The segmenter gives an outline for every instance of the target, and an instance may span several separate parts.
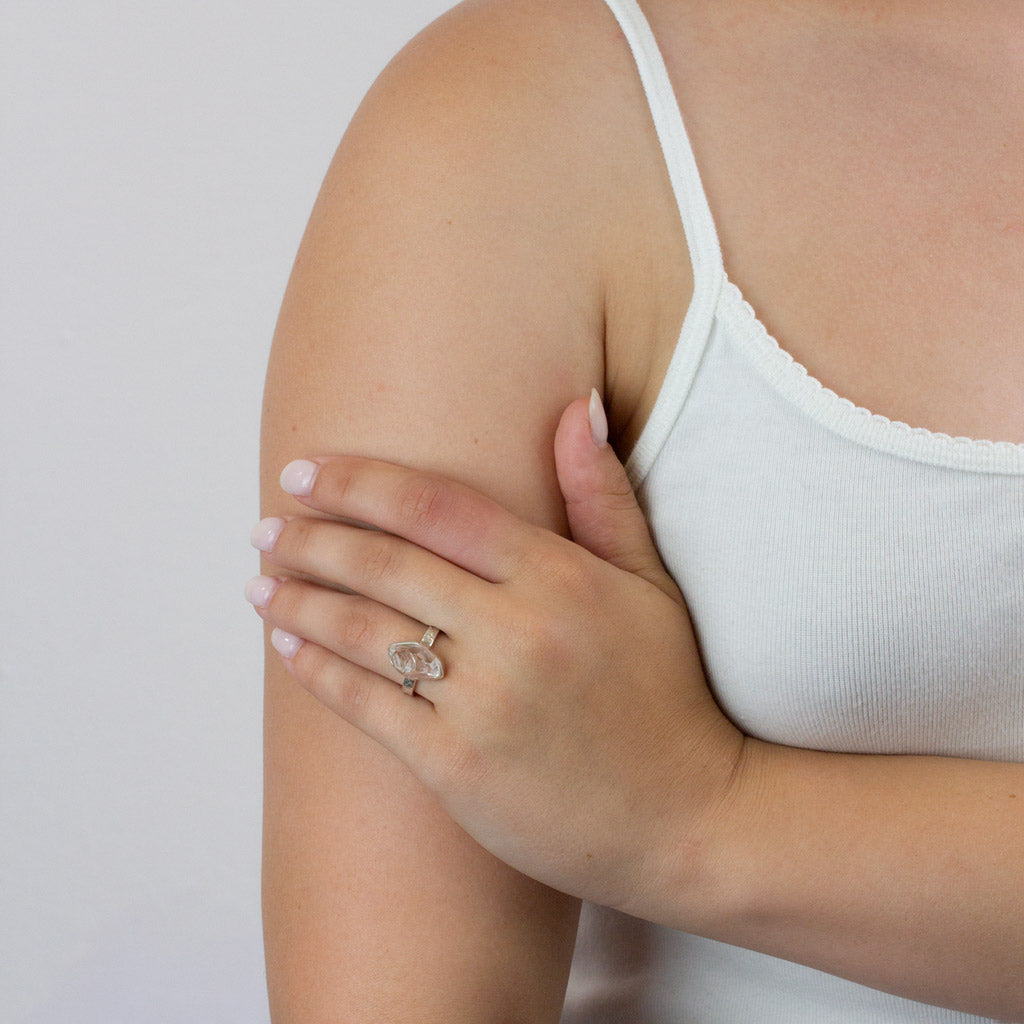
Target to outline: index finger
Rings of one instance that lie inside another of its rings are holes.
[[[281,487],[310,508],[374,526],[411,541],[490,582],[501,582],[512,576],[522,536],[533,528],[495,501],[472,488],[447,477],[375,459],[347,455],[292,461],[281,473]]]

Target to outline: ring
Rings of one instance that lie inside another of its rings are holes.
[[[438,627],[429,626],[420,641],[401,642],[391,644],[388,649],[388,656],[391,663],[403,677],[403,692],[411,696],[415,694],[417,682],[422,679],[438,680],[444,677],[444,665],[438,655],[431,650],[433,644],[440,631]]]

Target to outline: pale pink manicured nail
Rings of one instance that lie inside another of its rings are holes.
[[[267,606],[281,581],[270,577],[259,575],[246,582],[244,593],[247,600],[257,608],[263,608]]]
[[[289,659],[293,658],[305,641],[301,638],[277,628],[272,631],[271,638],[272,645],[284,658]]]
[[[261,520],[252,530],[250,537],[252,546],[263,552],[271,552],[282,530],[286,524],[284,519],[274,517]]]
[[[608,424],[606,414],[600,397],[595,387],[591,393],[589,407],[589,415],[593,440],[598,449],[607,445],[608,434]]]
[[[297,496],[308,496],[312,491],[314,483],[319,467],[316,463],[308,460],[296,460],[289,463],[281,473],[280,482],[281,486],[287,493]]]

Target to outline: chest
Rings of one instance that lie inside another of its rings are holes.
[[[638,492],[661,556],[683,591],[696,629],[709,682],[724,711],[748,734],[786,745],[855,752],[936,754],[1016,760],[1024,758],[1024,490],[1024,450],[1001,449],[1003,473],[964,470],[959,461],[979,464],[991,447],[928,436],[916,457],[893,453],[907,440],[904,431],[881,423],[868,444],[848,436],[862,416],[825,425],[781,389],[769,385],[733,335],[715,331],[684,405]]]
[[[952,58],[937,42],[912,43],[899,33],[865,34],[863,27],[833,23],[815,28],[732,22],[728,32],[699,5],[650,4],[647,12],[672,77],[718,229],[727,272],[781,345],[818,380],[841,396],[891,419],[955,436],[1024,442],[1024,110],[1014,98],[1024,86],[1024,60],[994,73],[981,52]],[[637,433],[649,414],[673,349],[688,296],[648,304],[652,317],[610,339],[609,361],[628,382],[631,364],[637,370],[617,415]],[[678,232],[650,238],[652,266],[688,259]],[[647,287],[675,287],[675,279],[649,279]],[[676,216],[662,193],[663,219]]]

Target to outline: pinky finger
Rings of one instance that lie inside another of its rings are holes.
[[[425,766],[420,763],[425,752],[431,748],[432,731],[441,727],[433,705],[419,696],[409,697],[394,682],[340,657],[330,650],[276,628],[271,633],[271,643],[282,656],[289,671],[299,684],[333,712],[353,725],[397,756],[418,774]]]

